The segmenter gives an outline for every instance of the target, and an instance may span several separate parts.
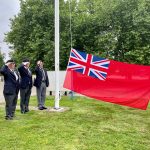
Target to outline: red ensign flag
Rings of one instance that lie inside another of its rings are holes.
[[[144,109],[144,110],[147,108],[150,97],[150,67],[148,66],[137,65],[124,63],[106,59],[95,56],[78,51],[74,49],[72,49],[70,55],[69,62],[67,67],[67,71],[64,83],[64,88],[69,89],[75,92],[100,100],[127,106],[135,108]]]

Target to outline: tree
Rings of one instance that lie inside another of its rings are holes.
[[[73,48],[104,57],[107,57],[116,60],[142,64],[150,64],[149,58],[148,58],[150,51],[150,37],[149,39],[150,31],[150,18],[149,20],[150,12],[150,0],[80,0],[78,3],[77,0],[71,0],[72,31],[73,38],[72,42]],[[6,36],[6,41],[14,45],[13,49],[12,58],[14,58],[20,63],[24,57],[29,57],[32,61],[32,67],[34,68],[36,60],[41,59],[45,61],[45,66],[50,70],[54,70],[54,1],[48,0],[21,0],[21,6],[20,13],[13,19],[11,19],[11,30]],[[67,64],[70,51],[70,18],[69,1],[60,0],[60,67],[62,70],[66,69]]]
[[[75,28],[74,35],[75,33],[75,47],[82,49],[86,49],[87,52],[91,52],[93,54],[100,55],[104,57],[108,57],[116,60],[142,64],[150,64],[148,57],[150,49],[149,33],[150,33],[149,27],[150,21],[149,17],[150,13],[150,5],[149,0],[81,0],[78,7],[74,24]],[[83,33],[81,34],[78,33]]]
[[[19,62],[21,62],[23,58],[28,57],[31,61],[32,67],[35,66],[35,61],[39,59],[40,59],[44,60],[44,56],[46,56],[48,52],[49,51],[53,51],[54,49],[54,43],[53,45],[54,37],[54,14],[53,5],[54,5],[52,1],[48,0],[42,1],[44,0],[29,0],[25,1],[21,0],[21,4],[20,13],[15,18],[11,20],[11,31],[7,34],[6,41],[14,45],[13,49],[15,50],[13,54],[12,52],[12,57]],[[52,55],[50,59],[51,64],[54,60],[54,58]]]
[[[1,47],[0,50],[0,69],[4,64],[4,56],[5,56],[1,51]]]

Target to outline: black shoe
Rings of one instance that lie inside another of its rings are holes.
[[[15,114],[14,114],[10,116],[13,118],[14,116],[15,118]]]
[[[25,111],[21,111],[22,114],[25,114]]]
[[[13,113],[9,116],[13,117],[11,118],[15,117],[15,112],[11,112]]]
[[[24,108],[25,112],[29,112],[29,107],[28,106],[24,106],[26,107]]]
[[[5,116],[5,119],[8,120],[13,120],[13,117],[9,116]]]
[[[47,107],[42,106],[43,109],[47,109]]]
[[[40,107],[37,109],[42,110],[43,110],[43,107]]]

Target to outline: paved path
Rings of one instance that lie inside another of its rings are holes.
[[[3,94],[3,88],[4,82],[1,82],[0,80],[0,103],[1,103],[5,102]],[[36,89],[33,85],[31,96],[35,96],[36,94]],[[20,95],[19,93],[18,97]],[[20,97],[19,98],[20,100]]]
[[[3,108],[5,107],[5,102],[3,94],[3,87],[4,83],[0,81],[0,107]],[[59,107],[61,108],[57,110],[52,107],[48,107],[48,109],[44,110],[41,111],[52,112],[63,112],[69,110],[69,108],[67,107]],[[38,108],[34,106],[29,106],[30,111],[31,110],[40,111],[42,110],[38,110]],[[34,96],[36,95],[36,88],[34,87],[33,86],[31,95]],[[18,105],[17,107],[18,111],[20,108]],[[48,90],[47,93],[48,95]]]
[[[0,103],[4,102],[3,89],[3,85],[4,83],[0,81]]]

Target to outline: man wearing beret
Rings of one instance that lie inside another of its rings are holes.
[[[24,114],[29,111],[29,101],[31,93],[32,83],[32,74],[30,68],[29,70],[30,62],[28,59],[25,59],[19,67],[18,70],[20,74],[21,78],[20,89],[20,100],[21,98],[20,105],[21,113]]]
[[[37,97],[38,103],[38,109],[40,110],[47,109],[45,106],[46,91],[46,87],[50,86],[49,85],[49,81],[48,77],[47,72],[43,67],[43,63],[40,59],[38,62],[37,60],[37,67],[36,65],[35,71],[36,77],[34,81],[34,86],[36,86]]]
[[[15,62],[12,60],[8,60],[5,64],[1,69],[0,72],[4,77],[4,88],[3,92],[6,104],[5,106],[6,114],[5,119],[8,120],[12,120],[14,116],[16,108],[17,101],[18,97],[19,87],[19,75],[17,71],[15,71]]]

